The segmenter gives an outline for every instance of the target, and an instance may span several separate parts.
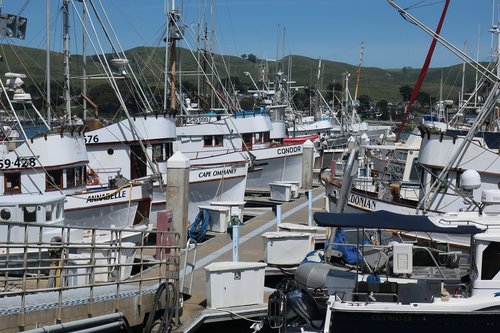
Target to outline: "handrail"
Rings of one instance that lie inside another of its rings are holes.
[[[128,293],[132,290],[138,294],[154,292],[154,287],[164,282],[173,282],[178,290],[180,277],[179,266],[180,250],[180,237],[178,233],[172,232],[151,230],[144,225],[139,228],[115,229],[111,228],[91,229],[80,227],[71,227],[46,223],[32,223],[10,222],[8,226],[0,225],[0,298],[11,303],[10,310],[24,313],[38,308],[30,295],[45,293],[59,295],[55,298],[36,297],[37,302],[48,302],[60,309],[67,301],[68,293],[74,292],[75,296],[89,304],[89,313],[93,313],[92,304],[103,298],[119,299],[123,293]],[[155,258],[157,250],[167,254],[161,258]],[[154,242],[155,234],[157,239],[169,239],[165,242]]]

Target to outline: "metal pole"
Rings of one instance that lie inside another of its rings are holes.
[[[309,190],[308,193],[308,226],[312,226],[312,214],[313,216],[312,204],[313,200],[312,199],[312,190]]]
[[[50,85],[51,81],[50,52],[50,38],[51,40],[50,33],[50,0],[46,0],[46,83],[47,105],[47,123],[50,127],[52,121],[51,106],[51,89]]]
[[[71,104],[70,81],[70,49],[69,20],[69,6],[70,0],[63,0],[63,17],[64,27],[63,31],[64,53],[64,93],[65,109],[67,120],[64,124],[70,125],[72,124],[71,113]]]
[[[239,260],[239,226],[240,225],[236,224],[232,226],[232,236],[233,256],[233,262],[238,262]]]
[[[281,205],[277,205],[276,208],[276,230],[279,231],[279,224],[281,224],[282,215],[281,208],[282,208]]]

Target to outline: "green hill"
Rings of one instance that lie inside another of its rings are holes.
[[[362,67],[361,71],[358,95],[368,95],[374,102],[383,99],[393,103],[397,103],[402,101],[399,88],[406,85],[413,87],[421,70],[412,68],[386,69],[371,67]],[[3,72],[12,72],[25,73],[43,86],[45,79],[45,50],[7,45],[2,45],[2,61],[0,67]],[[158,48],[139,47],[126,51],[126,55],[139,77],[150,86],[160,87],[162,79],[164,49]],[[457,100],[462,80],[462,64],[441,68],[430,68],[421,90],[426,92],[434,97],[439,97],[441,79],[443,83],[442,88],[443,98]],[[288,72],[288,65],[291,61],[291,80],[295,81],[295,86],[318,87],[317,77],[318,60],[297,55],[292,55],[284,58],[282,64],[285,72]],[[254,89],[254,85],[244,72],[250,72],[255,81],[259,79],[262,67],[259,61],[253,62],[240,57],[228,56],[221,57],[216,55],[215,60],[219,68],[224,64],[232,78],[237,78],[240,82],[243,90]],[[322,60],[323,65],[321,90],[325,91],[335,78],[337,83],[343,84],[343,73],[347,72],[351,73],[349,90],[354,94],[358,66],[332,61]],[[178,67],[183,73],[183,80],[196,83],[193,73],[198,70],[193,56],[188,50],[179,48],[179,57],[183,61],[179,61]],[[58,82],[62,81],[62,66],[63,58],[62,54],[52,52],[51,57],[51,75]],[[80,55],[71,55],[71,68],[72,76],[80,76],[83,62]],[[465,84],[466,91],[472,90],[474,86],[475,74],[470,68],[466,71]],[[99,67],[97,63],[97,56],[88,58],[88,73],[95,73]],[[269,78],[273,78],[276,65],[270,62]],[[90,87],[101,84],[103,81],[93,80],[89,82]],[[227,78],[226,71],[219,69],[218,71],[222,79]],[[72,83],[74,90],[79,90],[80,83]],[[27,86],[30,79],[25,79]]]

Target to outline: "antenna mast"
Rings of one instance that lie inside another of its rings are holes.
[[[357,71],[357,77],[355,91],[354,99],[356,100],[357,98],[359,85],[360,79],[360,75],[363,58],[364,50],[364,42],[361,42],[360,59],[360,60]]]

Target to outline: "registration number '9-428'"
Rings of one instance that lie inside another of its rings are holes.
[[[14,160],[8,158],[0,159],[0,169],[17,168],[25,168],[32,167],[36,166],[36,158],[34,157],[19,157]]]

